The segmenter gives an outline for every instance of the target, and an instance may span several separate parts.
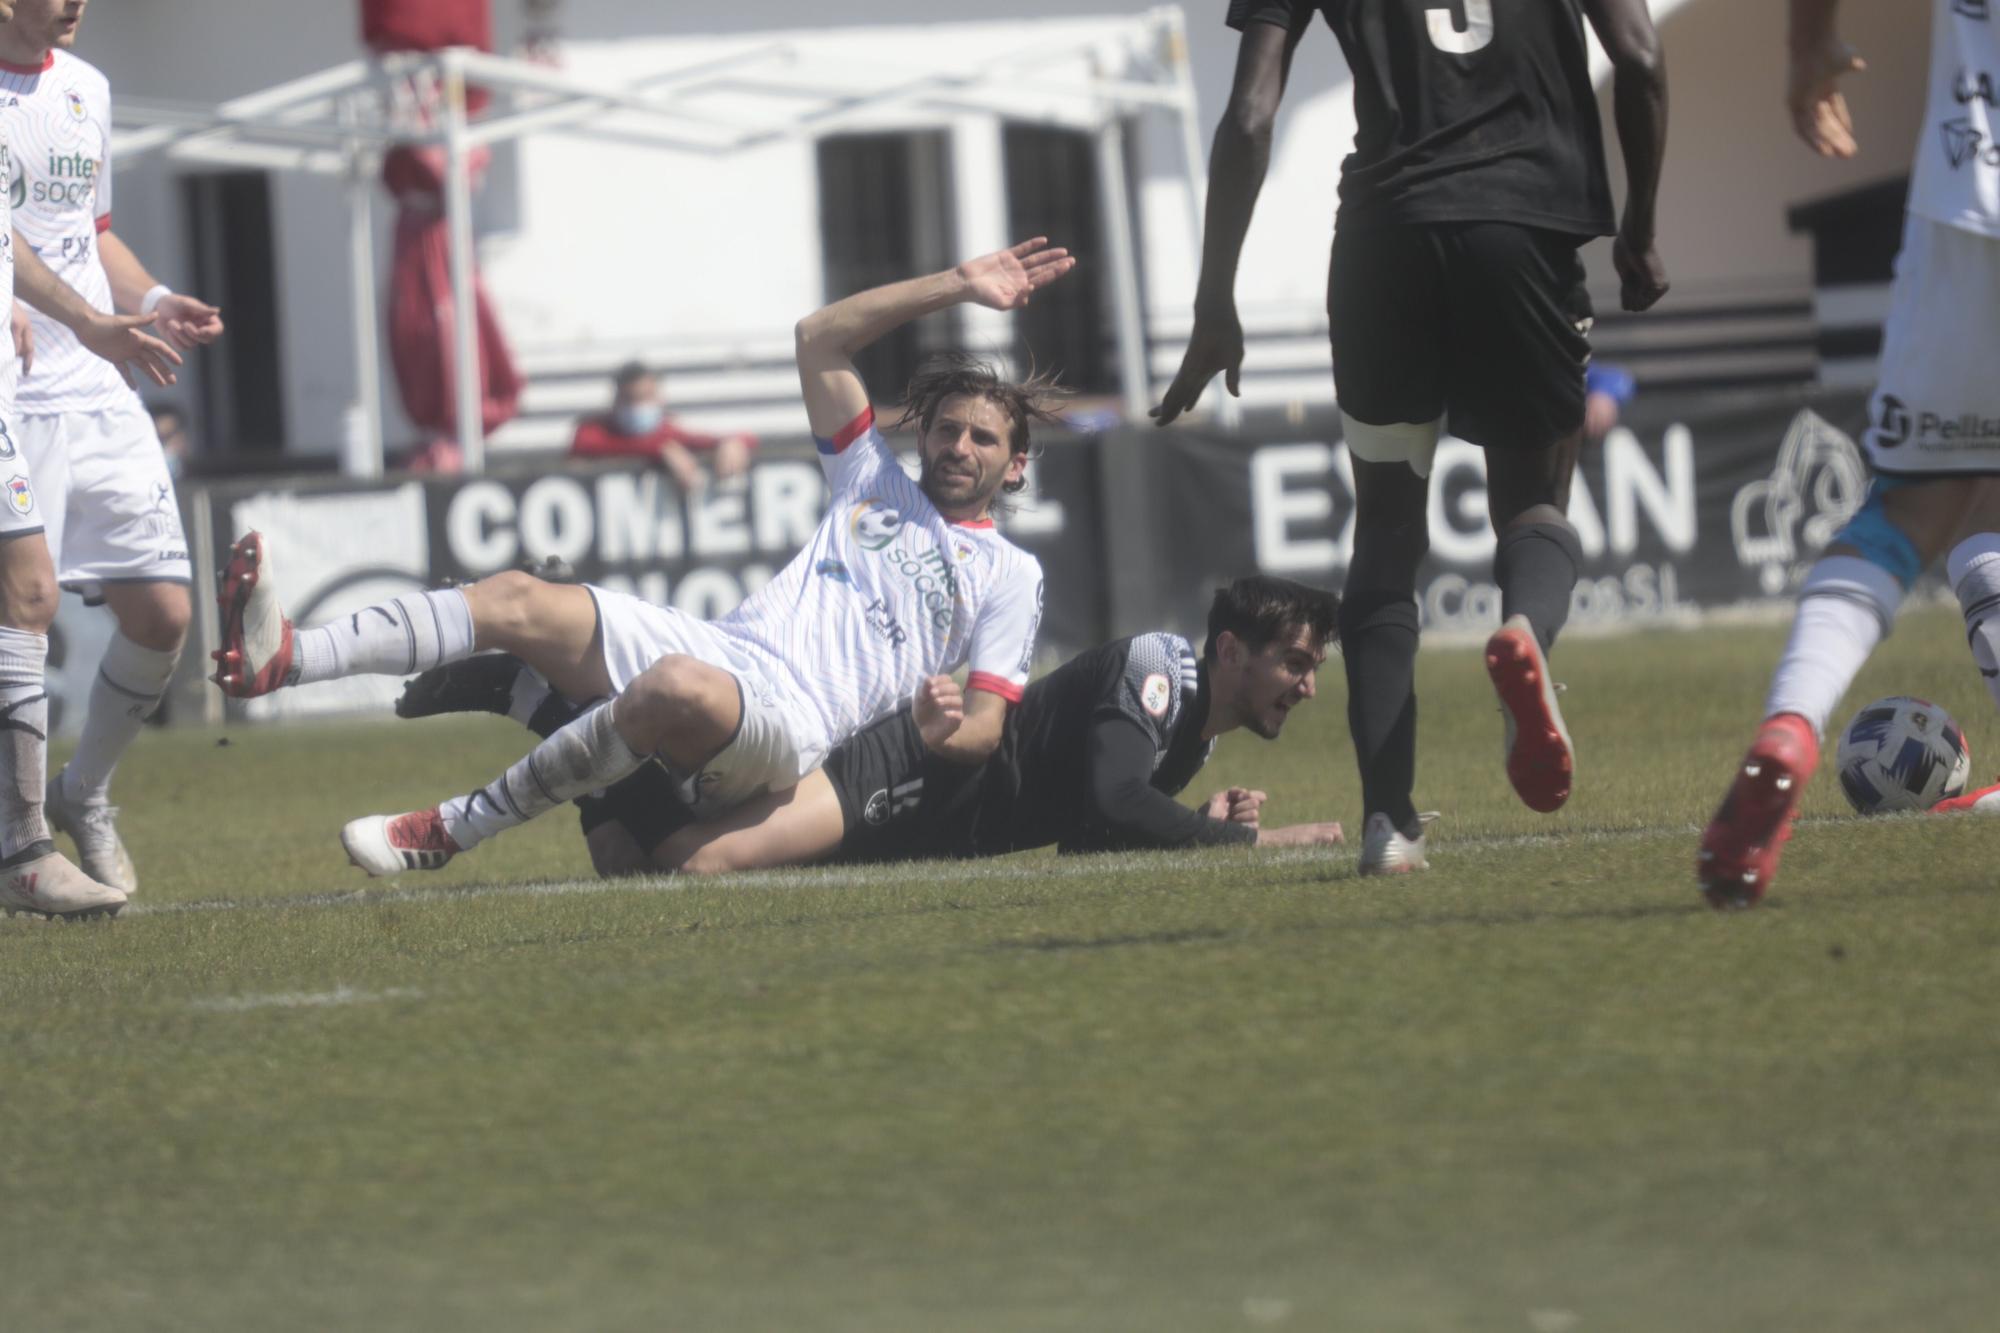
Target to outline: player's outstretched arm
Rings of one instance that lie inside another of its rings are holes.
[[[1786,101],[1797,135],[1822,157],[1851,158],[1858,152],[1850,112],[1837,83],[1841,77],[1866,70],[1865,61],[1837,35],[1835,19],[1838,0],[1791,0],[1788,39],[1790,53]]]
[[[17,293],[21,299],[71,330],[85,348],[113,364],[128,384],[134,383],[134,368],[158,386],[173,384],[181,358],[170,345],[141,331],[154,322],[155,316],[109,316],[95,309],[48,268],[16,230],[10,239],[15,259]]]
[[[128,246],[108,229],[97,236],[98,254],[111,288],[115,309],[158,316],[157,330],[175,347],[185,350],[214,342],[225,331],[220,310],[198,299],[172,291],[154,277]]]
[[[800,321],[795,330],[796,356],[810,426],[817,436],[832,437],[869,407],[869,397],[852,360],[857,353],[895,329],[922,316],[959,304],[977,304],[1005,312],[1026,307],[1033,293],[1072,271],[1077,261],[1063,248],[1050,246],[1046,237],[1035,237],[1004,250],[967,261],[948,271],[875,288],[838,300]]]
[[[1244,341],[1233,295],[1242,247],[1268,167],[1275,123],[1294,50],[1316,11],[1312,5],[1298,5],[1289,26],[1257,21],[1247,26],[1241,39],[1230,100],[1212,141],[1201,264],[1190,343],[1175,379],[1152,415],[1157,425],[1166,425],[1194,406],[1215,374],[1224,373],[1227,391],[1238,396]]]
[[[1003,734],[1009,702],[997,694],[979,688],[964,692],[948,677],[934,677],[924,681],[914,700],[914,715],[922,738],[929,751],[951,762],[972,766],[984,763],[998,747]]]
[[[1667,129],[1667,84],[1661,47],[1646,0],[1583,0],[1589,19],[1614,68],[1614,116],[1627,175],[1627,196],[1612,255],[1621,280],[1621,303],[1628,312],[1649,309],[1670,287],[1655,242],[1657,194],[1662,170]]]

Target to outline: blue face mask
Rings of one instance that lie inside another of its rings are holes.
[[[664,414],[663,406],[656,402],[621,405],[615,409],[614,422],[620,434],[634,437],[650,435],[660,425]]]

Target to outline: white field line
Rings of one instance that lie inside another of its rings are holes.
[[[344,986],[325,992],[288,992],[216,997],[190,1001],[188,1007],[199,1011],[236,1013],[268,1008],[311,1008],[421,998],[422,992],[413,988],[392,987],[377,991],[363,991]]]
[[[1141,852],[1023,861],[906,863],[828,867],[802,867],[745,873],[709,879],[671,875],[565,881],[485,884],[433,888],[372,886],[349,892],[326,892],[252,899],[215,899],[178,903],[135,902],[124,910],[120,919],[199,913],[459,902],[478,899],[676,892],[697,887],[780,890],[949,882],[993,884],[1037,880],[1067,880],[1149,869],[1227,865],[1226,858],[1163,852]],[[1690,879],[1696,824],[1455,838],[1445,826],[1436,826],[1437,850],[1503,850],[1514,847],[1617,845],[1667,837],[1687,838]],[[1244,859],[1260,867],[1351,861],[1352,847],[1335,849],[1291,848],[1245,852]],[[1808,818],[1800,824],[1835,821]]]

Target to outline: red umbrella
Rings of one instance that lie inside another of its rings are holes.
[[[443,212],[444,153],[439,149],[397,148],[386,156],[382,179],[399,204],[391,278],[389,339],[394,370],[408,417],[432,436],[433,446],[457,435],[454,339],[457,317],[450,278],[448,227]],[[375,51],[430,50],[458,44],[491,49],[491,20],[487,0],[362,0],[363,38]],[[480,392],[482,427],[487,434],[517,414],[522,381],[485,291],[475,273],[474,288],[481,383]],[[474,152],[468,165],[476,185],[489,156],[483,148]],[[469,110],[484,103],[483,90],[468,90]]]

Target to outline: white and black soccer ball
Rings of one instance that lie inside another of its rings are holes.
[[[1880,699],[1860,709],[1841,736],[1837,754],[1838,777],[1849,802],[1863,815],[1926,809],[1965,790],[1971,767],[1969,749],[1959,726],[1943,708],[1920,698],[1899,696]]]

